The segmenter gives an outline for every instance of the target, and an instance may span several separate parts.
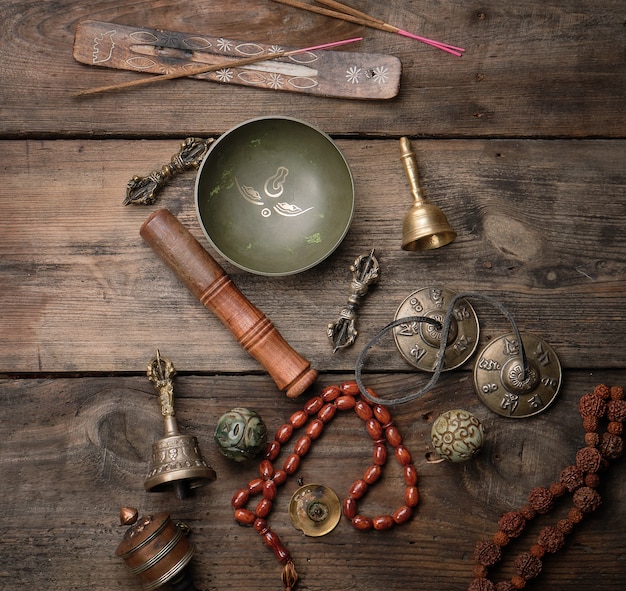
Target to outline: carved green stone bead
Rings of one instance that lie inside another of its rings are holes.
[[[241,461],[255,457],[264,450],[267,442],[267,431],[266,426],[261,417],[253,410],[242,407],[238,407],[231,410],[222,415],[218,421],[214,435],[215,443],[222,454],[230,459]]]
[[[479,452],[483,444],[484,432],[483,426],[477,417],[465,410],[455,409],[444,413],[434,421],[431,431],[431,436],[434,448],[441,457],[452,462],[461,462],[469,460]]]

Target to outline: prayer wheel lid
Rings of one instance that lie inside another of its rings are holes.
[[[170,521],[170,516],[168,512],[160,512],[153,515],[148,515],[141,518],[126,531],[123,538],[116,551],[116,555],[123,557],[135,551],[161,532],[166,527]]]

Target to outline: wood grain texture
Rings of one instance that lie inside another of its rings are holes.
[[[168,207],[213,255],[243,294],[272,321],[289,344],[316,367],[351,372],[361,347],[394,317],[397,307],[413,291],[429,285],[443,285],[455,291],[480,291],[499,298],[510,310],[522,330],[534,333],[550,342],[566,368],[623,367],[626,359],[621,343],[626,323],[623,311],[626,270],[625,206],[626,170],[623,142],[595,140],[582,142],[481,140],[414,141],[425,197],[440,206],[459,235],[454,243],[432,252],[410,253],[400,250],[402,218],[412,202],[396,140],[338,140],[355,178],[356,207],[353,222],[344,242],[324,264],[302,274],[282,278],[257,276],[238,270],[209,248],[197,221],[193,200],[194,174],[190,172],[171,181],[153,207],[121,206],[126,182],[135,174],[146,174],[169,160],[179,142],[109,141],[0,141],[0,157],[5,163],[5,180],[0,189],[1,273],[0,372],[137,371],[160,342],[167,341],[181,368],[203,371],[261,371],[215,317],[211,316],[139,237],[139,227],[156,207]],[[335,320],[349,293],[351,262],[375,247],[382,267],[380,280],[360,309],[356,346],[333,355],[324,329]],[[484,341],[511,330],[499,313],[477,302]],[[377,350],[379,360],[390,370],[409,370],[389,338]]]
[[[270,319],[288,343],[321,372],[309,395],[354,376],[355,362],[364,345],[394,317],[397,307],[413,291],[432,284],[497,297],[510,311],[521,329],[547,340],[565,367],[561,393],[547,412],[525,420],[506,419],[488,410],[474,394],[471,372],[475,359],[444,375],[433,390],[418,400],[390,409],[419,472],[420,504],[411,522],[386,532],[358,533],[344,519],[328,537],[306,538],[287,521],[287,504],[298,480],[327,484],[343,497],[371,462],[371,440],[354,413],[336,416],[280,493],[269,521],[292,554],[301,577],[298,590],[465,591],[472,578],[474,543],[492,537],[500,514],[524,504],[531,487],[553,483],[584,441],[577,399],[597,383],[626,385],[626,237],[626,119],[623,112],[626,81],[623,0],[399,1],[351,0],[357,8],[407,30],[467,48],[461,59],[411,40],[261,0],[187,4],[169,0],[105,0],[98,2],[0,0],[0,163],[0,403],[4,412],[0,427],[0,589],[139,591],[140,587],[114,553],[125,530],[117,524],[120,506],[134,505],[143,513],[165,510],[190,524],[198,551],[193,563],[194,578],[202,591],[280,590],[278,562],[256,533],[235,523],[230,503],[233,493],[259,473],[255,462],[233,464],[220,455],[212,439],[216,421],[226,410],[243,405],[259,411],[272,434],[309,396],[290,401],[219,320],[198,302],[141,238],[138,229],[154,209],[167,206],[211,253],[243,294]],[[187,136],[215,137],[250,118],[270,115],[291,116],[309,122],[335,138],[354,175],[356,204],[352,225],[342,244],[321,266],[284,278],[256,276],[237,269],[208,247],[194,211],[194,173],[176,176],[152,207],[122,206],[127,181],[165,165]],[[75,27],[87,19],[297,47],[363,35],[357,50],[398,56],[403,68],[400,92],[392,101],[351,101],[186,80],[133,92],[74,99],[79,90],[136,79],[140,74],[86,66],[72,58]],[[626,588],[626,483],[623,457],[608,471],[600,489],[604,505],[575,530],[561,553],[544,559],[544,572],[527,590],[602,591]],[[145,368],[157,348],[174,362],[177,416],[182,430],[195,435],[218,479],[185,501],[168,494],[143,492],[152,442],[162,436],[162,419]],[[459,237],[450,245],[428,253],[401,251],[401,221],[412,202],[397,142],[402,135],[411,137],[425,197],[443,210]],[[474,461],[461,465],[430,463],[430,428],[440,412],[463,407],[481,417],[487,432],[485,448]],[[382,274],[359,308],[357,344],[334,354],[325,332],[350,295],[350,263],[375,247]],[[403,396],[422,387],[430,377],[404,362],[389,335],[368,353],[363,378],[383,397]],[[361,506],[367,514],[387,513],[399,507],[405,485],[393,460]],[[510,331],[502,314],[475,300],[481,327],[479,347]],[[540,520],[512,550],[516,554],[532,545],[540,528],[568,510],[565,502],[549,520]],[[514,574],[510,558],[498,573],[507,578]]]
[[[184,11],[176,1],[102,2],[96,8],[69,0],[30,5],[26,11],[22,0],[5,0],[0,6],[3,27],[0,40],[0,56],[3,66],[3,84],[0,93],[0,133],[13,137],[92,135],[145,137],[180,136],[180,128],[197,135],[220,133],[249,117],[276,114],[295,116],[315,112],[324,130],[331,134],[416,135],[447,137],[533,137],[624,137],[623,92],[626,84],[622,0],[562,0],[548,3],[532,0],[504,5],[498,1],[454,3],[434,1],[381,4],[372,0],[359,1],[358,8],[412,32],[468,48],[461,59],[409,39],[312,14],[265,0],[229,3],[226,11],[219,2],[206,3]],[[366,109],[355,110],[350,102],[297,95],[278,98],[274,92],[180,80],[162,89],[145,88],[139,92],[75,100],[71,95],[88,88],[132,80],[137,74],[104,70],[77,63],[71,55],[75,28],[85,18],[240,39],[242,31],[256,41],[300,47],[364,34],[359,50],[398,56],[403,66],[400,95],[394,100],[371,103]]]
[[[4,500],[0,526],[4,559],[0,568],[0,588],[11,589],[24,585],[56,591],[86,589],[141,589],[114,553],[125,530],[118,522],[120,506],[137,506],[142,514],[164,510],[190,524],[198,551],[193,562],[194,577],[200,589],[244,589],[273,590],[280,588],[279,565],[254,530],[236,525],[229,502],[235,491],[259,474],[256,462],[233,463],[220,455],[211,437],[219,416],[234,406],[250,405],[260,413],[272,434],[303,402],[277,398],[274,388],[258,377],[202,377],[184,374],[174,379],[177,415],[181,430],[197,436],[204,459],[217,471],[218,479],[181,502],[168,493],[144,493],[151,443],[162,436],[162,424],[155,390],[145,377],[0,380],[4,419],[0,425],[0,492]],[[531,487],[550,484],[582,445],[583,430],[576,410],[578,397],[597,380],[587,372],[569,371],[562,394],[550,412],[528,420],[507,420],[488,411],[474,395],[465,377],[452,377],[421,400],[391,411],[419,472],[420,503],[412,521],[387,532],[358,532],[344,519],[332,533],[322,538],[305,538],[287,519],[287,505],[299,479],[329,485],[342,498],[371,461],[371,440],[353,411],[338,414],[315,443],[295,474],[281,487],[269,522],[292,554],[301,577],[300,590],[337,589],[376,591],[384,580],[386,589],[464,590],[471,580],[474,541],[491,537],[500,514],[524,503]],[[602,508],[577,529],[562,552],[545,560],[545,572],[532,589],[556,588],[565,591],[620,589],[626,582],[623,560],[626,549],[626,481],[623,461],[606,473]],[[433,420],[452,405],[461,405],[481,418],[488,434],[484,450],[473,462],[461,465],[428,463],[429,433]],[[401,505],[404,487],[398,466],[390,460],[381,479],[359,505],[366,514],[387,512]],[[371,377],[373,387],[394,387],[403,379],[380,375]],[[607,383],[625,383],[624,370],[602,373]],[[322,376],[313,393],[350,375]],[[536,528],[512,548],[516,554],[535,540]],[[503,565],[503,576],[512,574],[511,560]],[[569,499],[559,510],[569,509]],[[551,523],[554,516],[539,523]]]

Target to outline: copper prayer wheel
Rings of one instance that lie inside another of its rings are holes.
[[[194,555],[195,547],[187,539],[185,525],[171,520],[169,513],[161,512],[154,515],[145,516],[131,526],[126,532],[116,551],[116,555],[123,559],[130,572],[138,577],[145,591],[154,590],[169,582],[178,579]],[[184,588],[189,589],[196,589],[189,582]]]

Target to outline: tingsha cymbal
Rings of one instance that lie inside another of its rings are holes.
[[[431,372],[435,371],[436,357],[441,345],[442,330],[435,325],[417,322],[411,322],[398,326],[393,333],[396,346],[406,361],[420,370]],[[454,306],[445,352],[443,370],[450,370],[461,366],[474,352],[478,344],[479,330],[478,318],[473,308],[466,299],[460,299]],[[423,316],[434,319],[443,324],[450,303],[457,294],[446,288],[430,286],[418,290],[410,294],[401,304],[395,313],[395,320],[416,316]]]
[[[338,523],[341,516],[341,503],[335,492],[326,486],[315,484],[309,484],[301,487],[294,493],[291,499],[289,509],[289,515],[294,526],[308,536],[317,537],[322,536],[333,530]]]
[[[560,389],[562,374],[560,362],[554,350],[544,341],[535,335],[525,334],[521,336],[527,363],[527,370],[524,374],[519,344],[514,334],[508,334],[500,337],[488,344],[479,355],[474,370],[474,384],[476,392],[482,402],[493,411],[505,417],[522,418],[533,416],[546,410],[554,401]]]

